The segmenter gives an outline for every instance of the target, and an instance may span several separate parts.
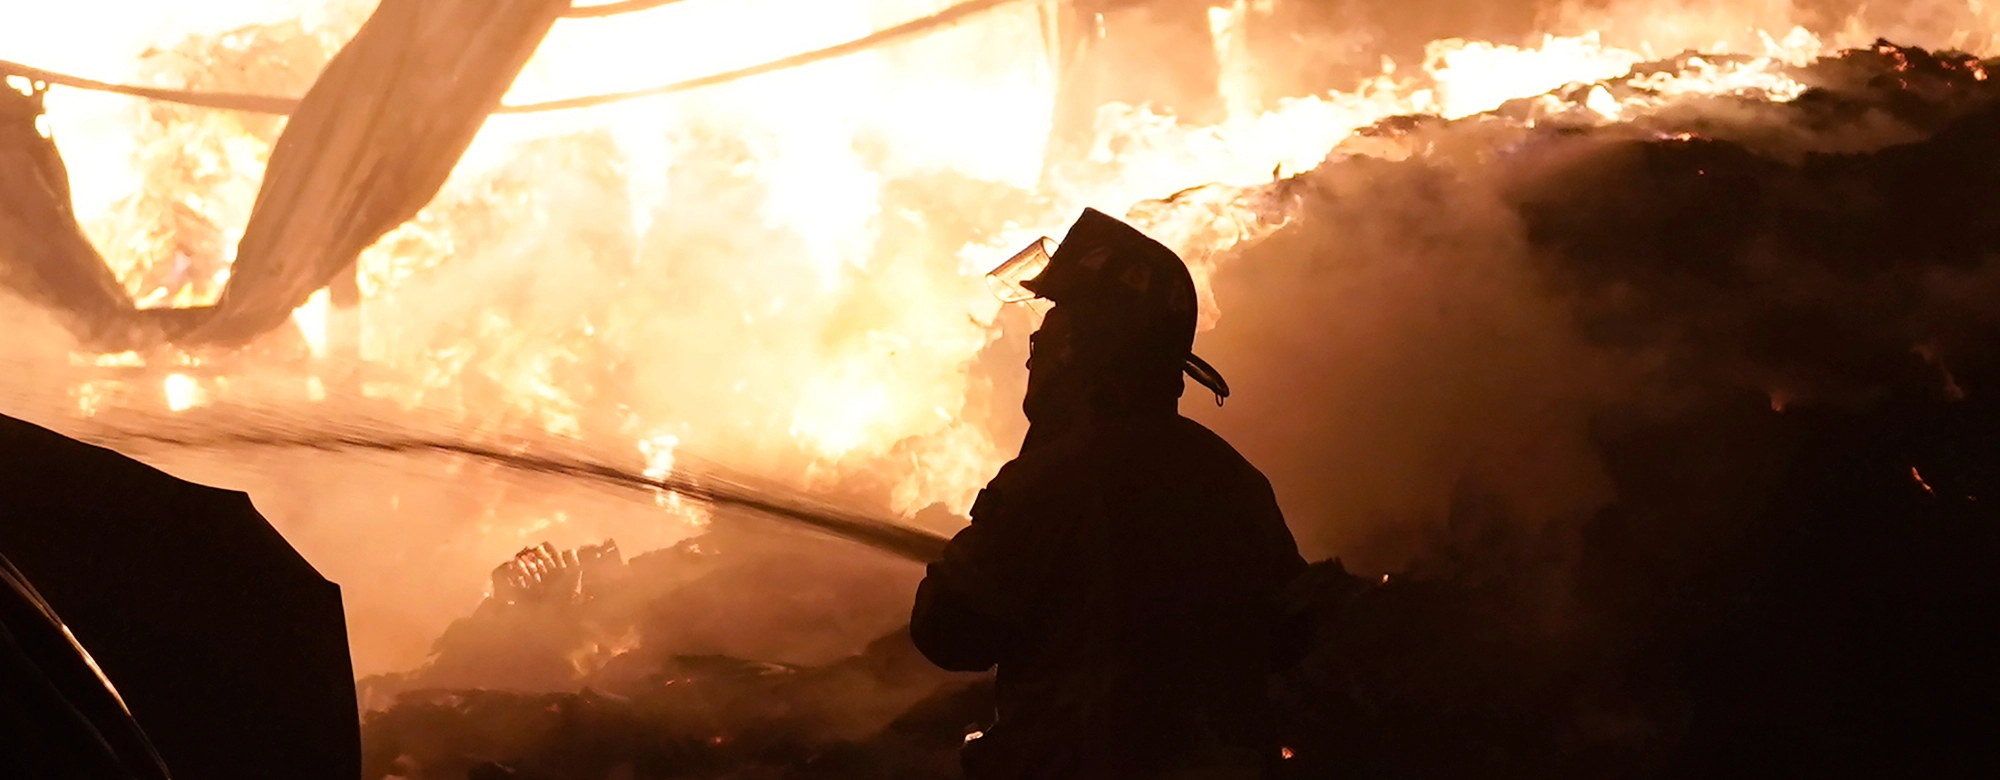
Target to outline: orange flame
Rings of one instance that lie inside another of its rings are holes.
[[[1399,114],[1463,118],[1528,98],[1577,119],[1625,121],[1687,96],[1743,93],[1787,101],[1804,90],[1784,69],[1863,38],[1857,22],[1823,37],[1766,14],[1707,16],[1621,4],[1600,26],[1523,45],[1453,39],[1432,42],[1416,72],[1390,64],[1355,87],[1260,105],[1245,21],[1262,4],[1218,1],[1209,18],[1228,116],[1216,126],[1191,126],[1143,107],[1105,105],[1088,158],[1044,171],[1054,80],[1036,4],[1008,6],[927,38],[689,94],[556,113],[493,117],[435,202],[362,256],[355,330],[358,394],[496,429],[517,425],[615,448],[665,475],[680,447],[800,481],[879,481],[892,508],[911,513],[937,502],[960,512],[1007,454],[972,403],[984,391],[970,366],[997,334],[997,308],[977,276],[1036,235],[1055,235],[1083,205],[1126,214],[1185,254],[1202,289],[1204,328],[1221,316],[1207,285],[1222,250],[1276,228],[1243,199],[1245,189],[1316,167],[1362,129]],[[47,120],[69,159],[80,218],[143,306],[210,303],[228,276],[228,248],[240,234],[276,129],[225,111],[138,111],[126,98],[56,91]],[[683,3],[625,16],[562,21],[515,85],[509,103],[632,89],[739,67],[858,37],[937,7],[912,0],[748,0],[738,3]],[[324,58],[367,9],[366,0],[231,0],[182,11],[108,2],[37,5],[34,18],[0,33],[0,46],[40,65],[114,79],[139,75],[145,47],[256,23],[293,20],[287,38],[222,40],[215,46],[284,45]],[[951,226],[932,196],[898,189],[930,179],[1032,194],[1044,207],[1018,225]],[[324,290],[293,314],[306,353],[328,361],[336,317]],[[1752,55],[1627,78],[1632,65],[1692,47]],[[184,410],[234,392],[176,373],[161,385],[169,409]],[[82,383],[71,393],[85,415],[122,396]],[[199,73],[215,89],[256,81],[255,72]],[[314,374],[305,395],[322,399],[333,391]],[[1547,95],[1577,84],[1575,106]],[[1173,204],[1134,207],[1197,186]]]

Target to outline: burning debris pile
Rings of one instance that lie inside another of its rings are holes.
[[[1329,304],[1324,280],[1360,268],[1439,272],[1555,303],[1545,314],[1585,363],[1517,377],[1562,401],[1559,421],[1577,419],[1607,500],[1539,519],[1508,471],[1458,481],[1445,522],[1427,531],[1411,564],[1395,575],[1352,575],[1337,560],[1317,565],[1322,601],[1317,651],[1272,686],[1284,706],[1291,776],[1387,778],[1504,777],[1987,776],[1995,769],[1988,704],[2000,689],[1986,654],[2000,610],[2000,512],[2000,354],[2000,221],[1988,203],[2000,186],[2000,110],[1986,62],[1884,43],[1821,60],[1794,75],[1807,89],[1788,103],[1744,95],[1676,100],[1624,116],[1631,89],[1664,90],[1655,74],[1700,67],[1693,56],[1460,120],[1393,119],[1355,138],[1316,170],[1252,190],[1201,189],[1147,209],[1252,207],[1264,237],[1235,247],[1214,288],[1231,314],[1209,338],[1287,366],[1304,393],[1329,357],[1291,332]],[[502,569],[492,599],[443,638],[431,667],[376,682],[363,728],[369,777],[954,777],[956,745],[990,714],[988,682],[932,672],[892,625],[854,657],[785,663],[751,653],[679,653],[664,641],[643,655],[618,642],[638,614],[700,597],[702,585],[798,574],[793,558],[731,549],[724,536],[620,562],[614,550],[531,551]],[[594,670],[515,693],[466,670],[520,650],[557,669],[577,646],[610,651]],[[1295,418],[1300,399],[1250,394],[1231,413]],[[1424,266],[1468,257],[1501,257],[1510,265]],[[554,630],[571,638],[540,648],[536,635]]]
[[[675,546],[621,560],[615,541],[561,552],[546,544],[526,549],[494,571],[492,596],[440,636],[429,663],[414,672],[362,680],[367,776],[457,776],[487,762],[546,777],[602,777],[622,764],[641,776],[721,775],[754,764],[777,769],[810,763],[832,750],[872,737],[932,696],[956,694],[968,676],[939,672],[918,654],[899,625],[907,610],[897,597],[911,588],[909,566],[836,541],[797,536],[774,543],[767,534],[722,528]],[[958,712],[934,734],[947,743],[962,734]]]
[[[1535,518],[1533,475],[1560,469],[1551,463],[1488,465],[1458,485],[1452,507],[1406,572],[1379,583],[1350,579],[1318,656],[1277,689],[1292,703],[1296,760],[1305,776],[1422,777],[1504,776],[1979,775],[1994,759],[1974,735],[1993,720],[1962,716],[1993,691],[1996,677],[1977,649],[1990,646],[2000,584],[1986,564],[2000,539],[1990,496],[2000,485],[1994,341],[1996,218],[1983,204],[2000,184],[1990,63],[1885,44],[1823,60],[1797,74],[1811,89],[1786,105],[1718,98],[1686,101],[1628,124],[1519,129],[1502,114],[1465,131],[1504,142],[1466,144],[1458,126],[1412,128],[1399,135],[1416,152],[1401,162],[1341,159],[1291,183],[1297,224],[1246,250],[1217,288],[1267,292],[1228,338],[1257,340],[1326,301],[1274,292],[1279,260],[1330,269],[1454,259],[1458,272],[1519,301],[1550,301],[1547,330],[1512,323],[1504,338],[1528,340],[1560,331],[1565,344],[1529,348],[1566,358],[1513,381],[1565,389],[1539,426],[1577,425],[1608,490],[1609,504]],[[1312,377],[1324,359],[1278,350],[1299,376]],[[1463,344],[1438,343],[1448,360],[1462,357]]]

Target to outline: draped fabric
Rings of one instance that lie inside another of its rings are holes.
[[[436,194],[476,134],[556,20],[570,8],[567,0],[384,0],[354,38],[333,59],[301,101],[274,148],[228,283],[212,315],[174,340],[186,344],[239,345],[283,323],[294,309],[356,261],[361,251],[410,218]]]
[[[384,0],[302,98],[160,89],[107,83],[0,61],[0,72],[34,81],[222,109],[289,114],[289,121],[276,144],[221,299],[212,307],[135,311],[131,300],[82,233],[70,211],[66,177],[52,141],[36,132],[39,96],[0,95],[0,191],[0,285],[57,312],[86,345],[105,350],[144,348],[169,341],[184,346],[239,347],[283,323],[315,290],[333,285],[337,304],[357,298],[351,270],[362,251],[414,215],[435,196],[489,114],[566,110],[691,90],[852,54],[948,26],[1016,0],[969,0],[855,40],[762,64],[648,89],[506,107],[500,101],[526,62],[559,18],[606,16],[667,5],[671,0],[633,0],[572,7],[567,0]]]
[[[192,309],[140,311],[81,231],[71,210],[66,172],[53,142],[36,129],[41,97],[7,89],[0,101],[0,210],[0,286],[57,312],[81,341],[100,349],[134,349],[169,341],[185,346],[239,346],[280,325],[315,291],[336,282],[375,241],[416,214],[437,193],[474,137],[557,19],[569,10],[568,0],[383,0],[353,39],[337,54],[295,108],[273,151],[228,281],[216,306]]]
[[[11,88],[0,88],[0,172],[0,248],[0,286],[31,302],[61,313],[64,323],[87,340],[106,340],[118,326],[130,320],[132,301],[82,231],[71,210],[67,173],[54,142],[39,131],[36,123],[42,112],[42,93],[24,94]]]

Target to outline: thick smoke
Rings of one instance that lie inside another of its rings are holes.
[[[1216,282],[1221,324],[1198,343],[1240,389],[1225,409],[1195,412],[1230,437],[1271,475],[1296,530],[1309,550],[1373,569],[1395,569],[1419,553],[1464,486],[1499,496],[1511,515],[1537,523],[1589,513],[1614,498],[1596,453],[1603,419],[1660,416],[1729,393],[1765,394],[1776,409],[1796,404],[1862,408],[1914,387],[1966,393],[1964,370],[1988,362],[1993,267],[1974,249],[1991,228],[1980,212],[1979,124],[1984,85],[1964,59],[1951,69],[1887,49],[1825,62],[1803,75],[1810,84],[1837,88],[1783,107],[1718,98],[1601,132],[1525,131],[1498,116],[1410,130],[1404,143],[1426,152],[1401,163],[1341,158],[1280,187],[1298,202],[1294,225],[1226,260]],[[1926,145],[1883,147],[1942,132]]]
[[[1606,497],[1589,452],[1585,424],[1623,378],[1581,338],[1560,300],[1541,288],[1521,225],[1492,183],[1398,165],[1349,176],[1328,175],[1308,220],[1234,259],[1216,282],[1222,322],[1196,345],[1230,377],[1236,396],[1212,413],[1199,394],[1182,405],[1226,435],[1271,477],[1294,528],[1312,557],[1338,555],[1368,568],[1395,566],[1421,540],[1408,532],[1409,519],[1441,516],[1461,479],[1486,479],[1540,518],[1587,509]]]

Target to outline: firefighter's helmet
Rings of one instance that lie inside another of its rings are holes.
[[[1146,343],[1169,351],[1180,360],[1182,371],[1215,394],[1219,404],[1230,392],[1220,373],[1192,352],[1199,311],[1196,288],[1186,265],[1172,250],[1122,221],[1090,208],[1085,210],[1059,243],[1041,237],[987,275],[989,282],[1002,301],[1016,302],[1039,298],[1060,306],[1071,305],[1118,313]]]

